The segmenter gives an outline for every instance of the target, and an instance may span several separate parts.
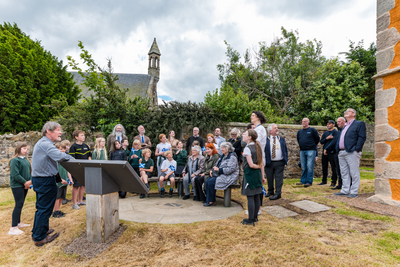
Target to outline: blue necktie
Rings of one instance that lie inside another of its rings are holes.
[[[142,143],[144,143],[144,136],[140,137],[142,138]]]
[[[121,142],[120,137],[118,135],[117,139],[120,143]]]

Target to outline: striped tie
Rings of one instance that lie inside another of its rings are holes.
[[[276,155],[276,138],[274,135],[273,139],[272,154],[272,159],[275,159]]]

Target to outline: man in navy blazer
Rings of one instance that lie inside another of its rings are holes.
[[[360,174],[359,165],[363,146],[366,140],[366,126],[364,122],[355,120],[356,112],[353,108],[348,108],[344,114],[347,121],[346,125],[340,130],[336,144],[336,150],[339,151],[339,162],[342,179],[342,190],[338,193],[334,193],[334,195],[342,196],[346,196],[350,198],[354,198],[358,197],[358,191],[360,183]]]
[[[271,200],[275,200],[281,198],[281,191],[283,184],[283,176],[284,168],[288,161],[288,155],[287,146],[284,138],[278,136],[279,130],[276,124],[269,124],[267,131],[269,135],[266,142],[265,151],[265,157],[266,161],[265,172],[267,177],[268,187],[268,193],[266,196]],[[276,188],[274,194],[274,177],[275,179],[275,184]]]

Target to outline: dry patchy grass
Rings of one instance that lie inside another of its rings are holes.
[[[85,207],[78,211],[72,210],[70,202],[61,209],[68,214],[64,218],[58,219],[50,218],[50,226],[62,234],[52,243],[37,249],[31,240],[30,229],[25,230],[25,234],[21,236],[9,236],[7,232],[11,223],[11,215],[13,207],[13,199],[10,189],[0,189],[0,223],[2,231],[0,233],[0,265],[5,266],[158,266],[331,266],[392,266],[400,263],[400,251],[399,220],[388,216],[374,217],[372,213],[358,210],[336,201],[323,197],[334,192],[326,186],[317,186],[318,181],[310,188],[294,186],[297,180],[285,180],[283,199],[275,202],[265,200],[265,205],[279,204],[300,213],[296,218],[278,219],[263,212],[256,227],[242,226],[240,222],[245,216],[243,212],[224,220],[172,225],[123,222],[127,228],[121,237],[106,251],[96,257],[88,259],[75,254],[71,255],[64,253],[63,249],[85,231]],[[314,214],[307,213],[288,204],[290,201],[308,199],[333,207],[330,211]],[[23,222],[33,223],[35,195],[30,191],[22,215]],[[364,176],[361,185],[361,192],[367,193],[373,191],[373,180]],[[240,195],[240,190],[235,190],[232,194],[233,199],[246,206],[246,198]],[[356,211],[372,215],[368,217],[356,216]]]

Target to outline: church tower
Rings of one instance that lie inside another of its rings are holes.
[[[156,106],[158,104],[157,89],[157,84],[159,80],[160,76],[160,58],[161,54],[159,50],[158,46],[156,42],[156,38],[155,37],[152,45],[148,54],[149,56],[149,60],[148,73],[151,77],[151,78],[147,91],[147,95],[151,100],[152,105]]]

